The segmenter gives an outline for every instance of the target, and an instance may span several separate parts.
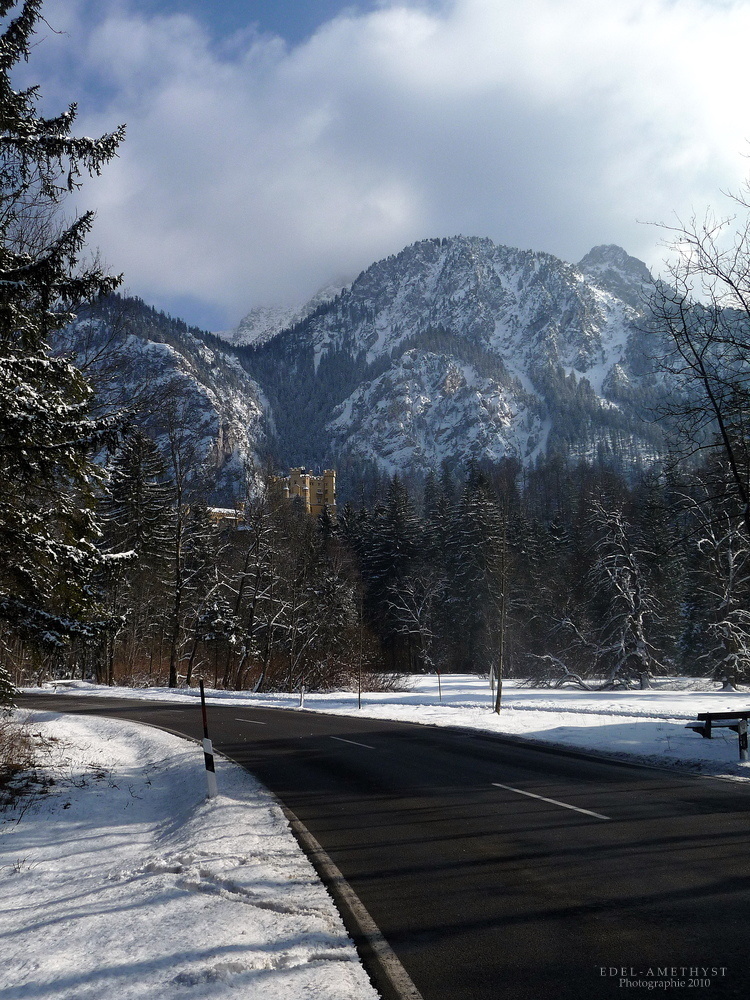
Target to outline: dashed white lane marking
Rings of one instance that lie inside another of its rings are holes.
[[[501,788],[519,794],[533,798],[564,808],[568,809],[603,820],[610,820],[611,818],[593,811],[585,809],[560,801],[499,783],[493,782],[493,786]]]
[[[338,741],[352,744],[370,749],[376,749],[375,747],[354,741],[336,737],[330,737],[330,738]]]
[[[267,723],[254,720],[237,718],[234,720],[246,723],[262,725],[266,725]]]

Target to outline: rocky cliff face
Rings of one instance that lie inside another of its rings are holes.
[[[236,359],[212,341],[208,342],[205,334],[144,305],[141,301],[114,296],[83,311],[73,325],[64,331],[57,348],[72,352],[94,387],[99,409],[125,412],[151,434],[168,455],[170,434],[177,432],[189,447],[191,462],[198,468],[205,467],[217,496],[228,496],[242,477],[247,462],[259,466],[268,435],[269,408],[261,389]]]

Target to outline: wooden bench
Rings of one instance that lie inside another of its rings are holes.
[[[711,739],[713,728],[728,728],[738,733],[740,760],[748,760],[748,720],[750,716],[750,710],[742,712],[734,712],[716,713],[712,712],[698,713],[697,721],[686,724],[687,728],[699,733],[704,738]]]

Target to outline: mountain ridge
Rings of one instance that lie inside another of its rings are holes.
[[[74,323],[79,357],[86,358],[85,341],[93,327],[116,340],[120,359],[120,397],[133,397],[138,377],[153,386],[168,383],[192,399],[196,432],[219,492],[227,492],[245,465],[257,468],[271,459],[279,466],[370,466],[390,475],[396,472],[423,475],[445,462],[455,466],[512,458],[525,466],[553,454],[569,460],[603,461],[624,469],[653,464],[664,453],[663,431],[647,418],[663,388],[646,363],[650,340],[645,302],[653,282],[646,266],[615,245],[599,245],[573,265],[546,253],[501,246],[482,236],[423,239],[368,267],[350,285],[329,287],[292,314],[292,325],[260,335],[257,323],[249,345],[193,329],[140,303],[119,306],[131,317],[125,325],[103,306]],[[158,439],[158,412],[143,420]]]
[[[306,426],[282,416],[280,450],[291,465],[311,453],[320,462],[335,461],[340,453],[363,455],[389,473],[413,464],[421,474],[443,461],[499,460],[509,456],[531,462],[551,446],[569,456],[588,459],[625,452],[630,460],[654,461],[659,453],[658,431],[643,424],[644,412],[656,383],[643,375],[641,338],[644,319],[641,302],[652,279],[645,265],[614,245],[595,247],[575,266],[548,254],[502,247],[481,236],[422,240],[370,266],[341,294],[242,359],[279,406],[283,395],[272,374],[283,363],[298,390]],[[459,368],[466,388],[447,396],[439,387],[455,382]],[[627,401],[614,387],[627,382],[632,390]],[[448,424],[465,430],[448,433]]]

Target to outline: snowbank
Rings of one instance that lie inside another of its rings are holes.
[[[267,1000],[313,997],[323,1000],[373,1000],[377,999],[332,902],[289,831],[288,824],[272,796],[239,766],[217,759],[221,796],[207,802],[201,748],[164,732],[128,723],[36,712],[28,715],[30,729],[43,741],[44,766],[39,774],[54,781],[0,814],[0,937],[4,941],[0,984],[4,1000],[199,1000],[259,996]]]

